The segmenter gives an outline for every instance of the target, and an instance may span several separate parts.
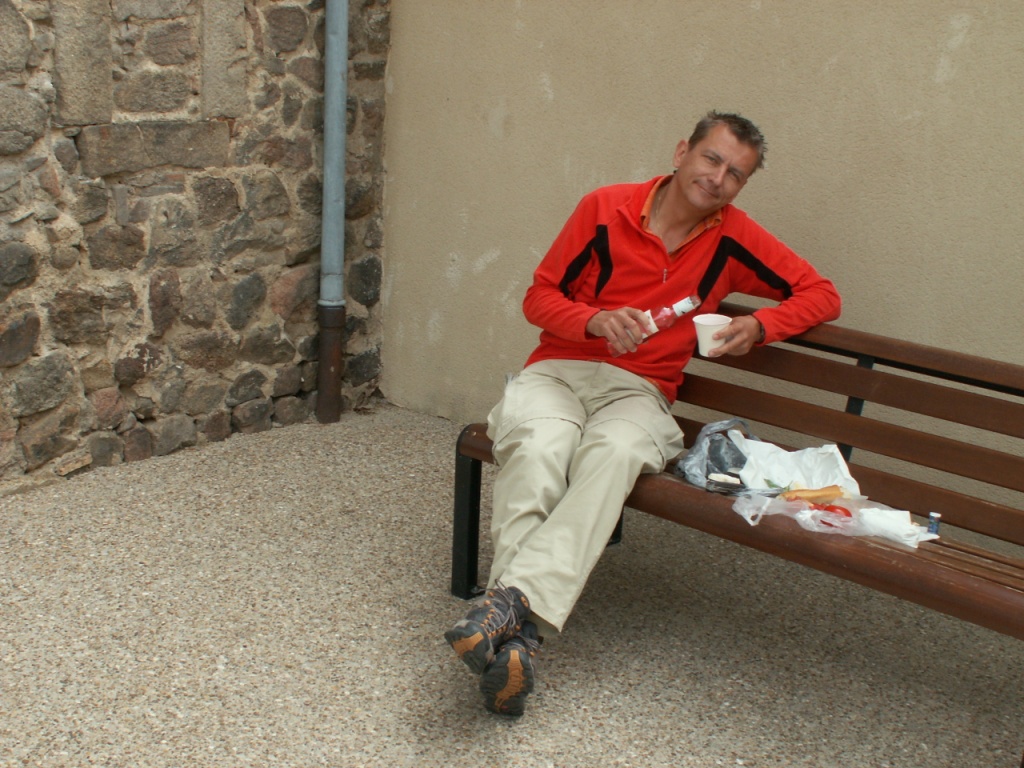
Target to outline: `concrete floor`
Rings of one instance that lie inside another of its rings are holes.
[[[1019,768],[1024,741],[1024,643],[639,513],[628,513],[625,542],[605,553],[563,635],[546,643],[540,658],[538,688],[523,719],[510,721],[482,710],[474,680],[445,645],[441,634],[467,607],[447,593],[453,445],[461,425],[383,405],[370,413],[346,414],[336,425],[297,425],[89,474],[0,497],[0,760],[2,766],[767,766],[930,768]]]

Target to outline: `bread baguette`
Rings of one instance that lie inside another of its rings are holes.
[[[786,491],[780,494],[783,499],[791,501],[794,500],[802,500],[818,504],[826,504],[842,496],[843,492],[842,488],[836,485],[826,487],[817,489],[799,489]]]

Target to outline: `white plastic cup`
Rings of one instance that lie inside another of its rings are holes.
[[[703,314],[694,317],[693,321],[695,326],[697,336],[699,353],[703,356],[707,356],[710,351],[726,343],[726,338],[716,339],[712,338],[714,334],[728,326],[732,320],[731,317],[719,314]]]

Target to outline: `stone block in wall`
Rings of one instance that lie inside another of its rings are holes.
[[[244,177],[242,181],[246,197],[246,209],[256,220],[277,216],[287,215],[290,209],[290,202],[286,188],[277,175],[271,171],[265,170]]]
[[[196,272],[187,275],[182,281],[182,307],[180,315],[182,322],[194,328],[210,328],[216,319],[217,303],[212,280],[207,274]]]
[[[201,261],[202,255],[196,233],[196,215],[183,196],[173,195],[159,200],[152,208],[150,216],[150,240],[149,255],[155,263],[175,267],[194,266]]]
[[[202,414],[211,413],[220,408],[224,403],[228,385],[223,379],[202,378],[188,383],[183,394],[182,405],[183,410],[191,415],[198,416]]]
[[[201,0],[201,16],[203,20],[203,31],[201,43],[202,65],[202,84],[201,91],[202,113],[204,117],[242,117],[249,112],[249,98],[247,86],[247,43],[244,0]]]
[[[253,400],[264,397],[263,388],[267,381],[267,376],[257,369],[252,369],[239,376],[232,384],[228,390],[225,399],[226,404],[231,407]]]
[[[293,5],[275,5],[264,11],[264,17],[266,24],[266,41],[271,50],[278,52],[290,52],[296,50],[303,42],[309,27],[309,21],[306,13],[303,8]]]
[[[31,310],[13,312],[5,318],[0,318],[0,368],[7,368],[20,364],[31,356],[39,340],[40,326],[40,320],[37,314]]]
[[[211,372],[215,372],[229,367],[235,361],[237,354],[238,340],[226,332],[210,330],[183,335],[172,342],[171,347],[181,360],[187,364]]]
[[[303,56],[294,59],[287,64],[286,71],[296,77],[314,91],[318,93],[323,91],[324,85],[324,76],[322,60],[309,56]]]
[[[122,283],[113,286],[105,287],[88,286],[80,288],[59,290],[47,306],[50,329],[55,339],[65,343],[93,343],[105,341],[119,311],[127,311],[137,306],[137,300],[134,291],[130,285]]]
[[[80,376],[84,387],[87,394],[96,390],[115,386],[114,367],[111,361],[97,354],[92,354],[79,361]]]
[[[16,241],[0,246],[0,301],[4,301],[15,291],[33,285],[39,273],[39,260],[36,252],[31,246]]]
[[[113,369],[115,379],[119,385],[129,387],[144,379],[153,371],[158,369],[163,361],[166,352],[160,347],[147,343],[141,343],[135,345],[131,350],[117,359],[114,364]]]
[[[109,7],[113,10],[114,16],[118,21],[125,21],[132,18],[141,19],[170,19],[182,16],[187,12],[189,0],[111,0]]]
[[[121,434],[124,444],[124,458],[126,462],[131,462],[149,459],[153,456],[153,439],[151,434],[143,425],[137,425]]]
[[[133,270],[146,254],[144,231],[133,225],[120,226],[112,224],[100,228],[87,237],[87,242],[90,266],[98,270]]]
[[[192,189],[195,197],[199,224],[207,225],[229,220],[240,212],[238,193],[232,181],[226,178],[205,176],[194,179],[192,183]]]
[[[378,349],[374,348],[352,356],[346,359],[345,379],[348,383],[356,387],[371,381],[380,375],[381,367],[380,353]]]
[[[301,372],[298,365],[291,364],[277,367],[271,395],[276,398],[297,394],[301,388]]]
[[[187,384],[184,375],[184,366],[176,364],[163,367],[157,371],[148,383],[148,389],[161,413],[171,414],[182,410],[182,403]]]
[[[159,338],[171,327],[180,314],[182,303],[180,280],[177,270],[167,269],[157,271],[151,275],[149,287],[149,306],[152,325],[152,338]]]
[[[163,66],[180,65],[192,60],[196,57],[198,50],[191,28],[180,21],[176,20],[161,24],[156,24],[147,31],[142,46],[142,52],[156,64]]]
[[[316,390],[318,379],[318,363],[315,361],[306,361],[299,366],[302,373],[302,381],[301,390],[305,393]]]
[[[25,468],[24,454],[17,442],[17,430],[16,426],[6,427],[0,424],[0,477],[11,471],[22,474]]]
[[[176,414],[158,420],[150,428],[153,438],[153,444],[152,451],[154,456],[167,455],[183,448],[196,445],[197,439],[197,431],[195,423],[192,418],[185,414]]]
[[[231,415],[231,423],[235,431],[246,434],[272,430],[272,419],[273,405],[270,398],[262,398],[260,399],[247,401],[233,408]]]
[[[316,303],[318,298],[320,277],[318,264],[305,264],[283,272],[270,288],[269,302],[273,312],[286,321],[297,322],[314,319],[316,314]]]
[[[19,72],[25,69],[31,49],[31,42],[29,25],[10,0],[0,0],[0,72]]]
[[[345,182],[345,218],[349,220],[358,219],[368,215],[379,205],[379,190],[377,184],[372,178],[350,177]]]
[[[87,449],[90,456],[92,466],[97,467],[113,466],[121,463],[124,451],[124,440],[113,432],[99,431],[90,434],[87,440]]]
[[[184,108],[193,90],[186,72],[172,69],[156,71],[143,70],[129,74],[116,84],[113,91],[114,103],[118,108],[127,112],[168,112]]]
[[[40,138],[46,129],[46,104],[36,95],[10,85],[0,85],[0,155],[15,155],[24,152]]]
[[[18,367],[8,370],[0,382],[0,401],[11,416],[19,418],[43,412],[54,408],[62,403],[72,394],[77,380],[71,360],[65,352],[57,351],[40,358],[30,359]]]
[[[295,348],[289,339],[283,337],[279,326],[275,325],[255,328],[244,335],[241,342],[239,352],[241,358],[247,361],[267,365],[278,365],[290,362],[295,358]]]
[[[32,423],[24,426],[17,432],[17,440],[24,454],[27,470],[31,471],[77,448],[77,440],[70,435],[74,430],[80,412],[75,406],[65,408],[57,409]]]
[[[217,442],[227,439],[231,434],[231,416],[229,412],[221,410],[217,410],[208,414],[199,421],[197,425],[205,439],[210,442]]]
[[[83,128],[75,139],[83,173],[94,178],[167,166],[203,169],[228,165],[230,145],[230,131],[227,123],[220,121],[154,121],[149,122],[90,125]]]
[[[75,219],[79,224],[86,224],[98,220],[107,214],[111,195],[110,191],[105,183],[100,180],[82,178],[78,178],[73,181],[72,186],[75,196],[73,208]]]
[[[253,162],[261,163],[271,166],[294,170],[304,170],[313,167],[312,140],[307,136],[291,139],[281,136],[271,136],[259,144],[251,158]]]
[[[318,176],[311,174],[301,180],[296,189],[298,203],[302,210],[311,215],[317,216],[321,215],[322,203],[323,182]]]
[[[284,425],[289,425],[304,422],[309,418],[310,414],[309,406],[306,401],[301,398],[293,396],[285,396],[274,401],[273,420],[279,424]]]
[[[296,342],[296,348],[300,359],[305,361],[317,359],[318,355],[319,336],[315,332],[311,334],[299,337]]]
[[[73,2],[50,3],[55,37],[54,62],[54,81],[57,97],[57,121],[64,125],[89,125],[109,123],[113,113],[112,50],[110,36],[110,0],[77,0]]]
[[[348,269],[348,277],[347,284],[349,293],[354,300],[367,307],[372,306],[379,302],[382,278],[382,265],[379,258],[373,254],[351,264]]]
[[[22,173],[16,169],[0,169],[0,213],[7,212],[13,210],[21,203],[22,195],[21,183]]]
[[[242,278],[232,288],[230,302],[225,313],[225,317],[229,325],[236,330],[243,329],[257,313],[263,303],[267,291],[265,282],[259,273],[253,273]]]
[[[122,396],[118,387],[110,387],[98,390],[89,394],[88,399],[92,406],[95,413],[96,424],[99,429],[112,430],[122,424],[129,412],[127,404]]]

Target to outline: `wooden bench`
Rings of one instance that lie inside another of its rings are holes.
[[[913,549],[887,540],[813,533],[783,515],[767,516],[754,527],[732,509],[733,499],[701,490],[668,471],[640,477],[625,505],[808,566],[1024,640],[1024,407],[1024,367],[828,325],[745,355],[690,363],[675,409],[689,446],[705,422],[736,416],[745,419],[757,436],[793,448],[832,442],[839,445],[864,496],[922,517],[931,512],[942,513],[941,538]],[[457,441],[451,591],[462,599],[477,595],[481,478],[482,462],[493,462],[485,424],[470,424]],[[727,314],[748,314],[750,309],[729,303],[719,310]]]

